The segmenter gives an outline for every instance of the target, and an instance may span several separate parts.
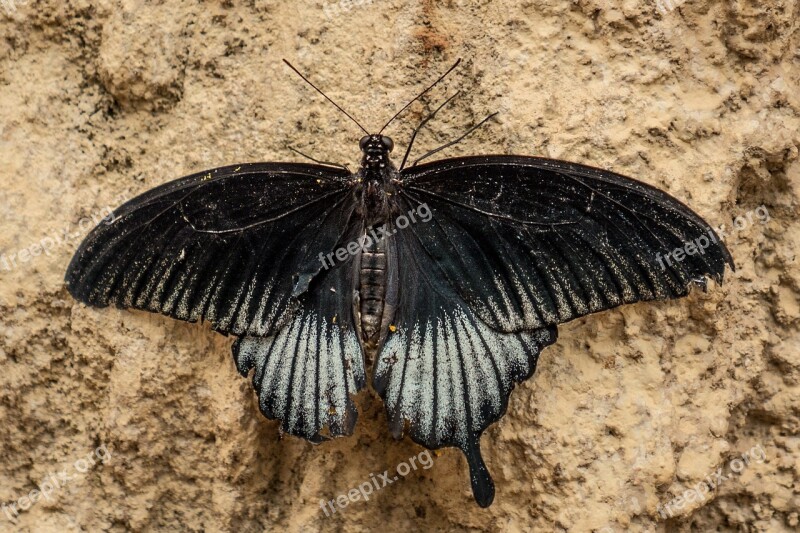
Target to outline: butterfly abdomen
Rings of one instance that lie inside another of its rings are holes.
[[[367,354],[374,355],[389,323],[394,306],[387,306],[388,284],[390,266],[387,251],[387,240],[373,229],[366,231],[358,268],[358,279],[354,303],[357,326],[361,342]]]

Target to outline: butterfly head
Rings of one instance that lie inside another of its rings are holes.
[[[375,134],[362,137],[359,144],[361,150],[363,154],[362,165],[371,170],[379,170],[391,166],[388,155],[393,150],[394,144],[391,138],[380,134]]]

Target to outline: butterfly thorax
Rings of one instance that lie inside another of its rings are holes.
[[[392,182],[396,179],[398,172],[388,156],[394,144],[389,137],[377,135],[370,135],[363,138],[360,144],[363,155],[361,166],[356,175],[360,184],[356,192],[359,197],[359,208],[368,226],[378,225],[388,222],[390,211],[389,199],[394,190]]]

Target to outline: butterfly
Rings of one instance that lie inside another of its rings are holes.
[[[251,377],[262,414],[281,421],[282,431],[315,442],[352,434],[358,413],[352,398],[370,384],[383,400],[391,432],[397,439],[406,434],[425,448],[458,447],[466,456],[474,498],[484,508],[493,502],[495,488],[480,451],[480,435],[506,412],[512,388],[533,375],[541,350],[556,341],[558,324],[623,304],[685,297],[693,284],[705,289],[708,277],[721,284],[726,263],[733,269],[732,257],[707,222],[678,200],[651,186],[616,173],[574,163],[537,157],[502,155],[470,156],[404,166],[416,134],[434,112],[415,129],[400,168],[392,163],[393,140],[386,135],[370,133],[295,69],[298,74],[363,129],[361,167],[355,172],[331,163],[250,163],[212,169],[163,184],[124,204],[85,238],[68,267],[65,285],[77,300],[96,307],[114,306],[150,311],[191,322],[205,320],[219,333],[236,336],[232,351],[239,374]]]

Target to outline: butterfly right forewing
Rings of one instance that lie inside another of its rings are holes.
[[[445,160],[403,170],[402,194],[409,202],[426,204],[432,212],[431,223],[413,225],[410,230],[423,250],[432,257],[437,271],[469,304],[489,326],[510,332],[556,325],[584,315],[628,303],[685,296],[693,282],[704,286],[706,276],[721,282],[726,263],[733,267],[731,256],[712,228],[689,208],[668,194],[635,180],[617,174],[577,164],[540,158],[513,156],[479,156]],[[706,244],[704,249],[679,261],[664,260],[666,254],[695,242]]]

